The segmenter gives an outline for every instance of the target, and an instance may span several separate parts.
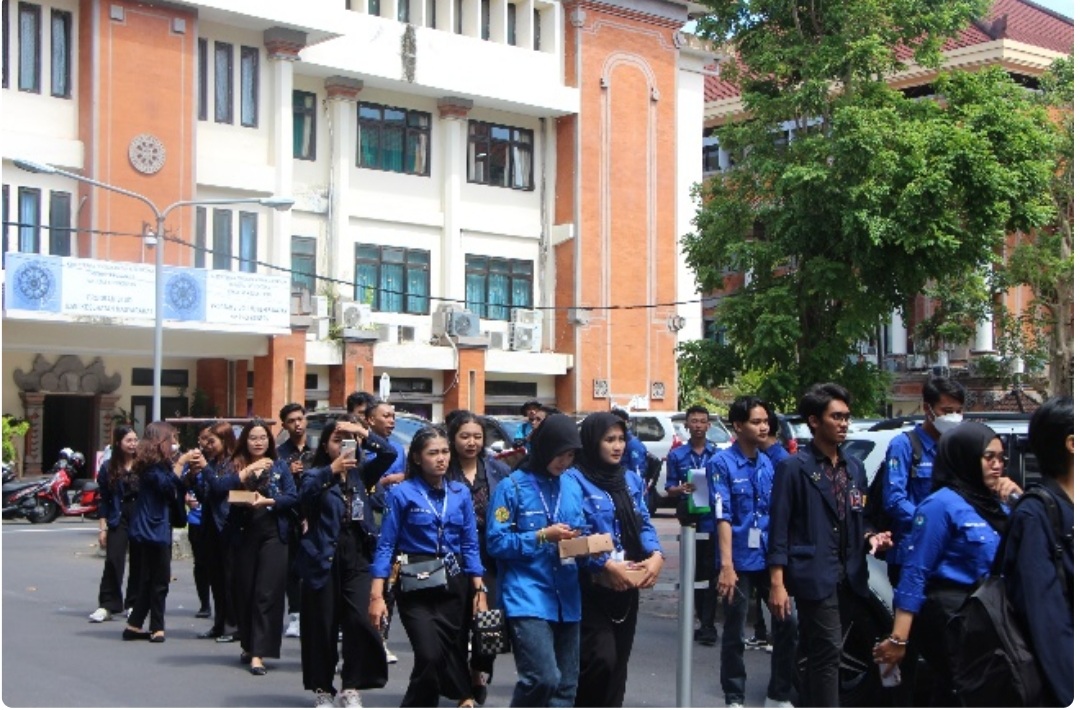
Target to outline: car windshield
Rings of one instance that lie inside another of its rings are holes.
[[[851,455],[857,458],[862,462],[865,462],[866,458],[873,450],[875,445],[873,441],[865,440],[847,440],[840,446],[845,456]]]
[[[416,432],[428,425],[427,421],[417,418],[400,416],[395,419],[395,426],[390,438],[400,444],[404,449],[408,449]]]

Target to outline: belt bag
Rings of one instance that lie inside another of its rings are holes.
[[[444,590],[448,588],[447,575],[443,559],[433,559],[425,561],[402,564],[399,573],[400,591],[407,593],[429,589],[440,589]]]

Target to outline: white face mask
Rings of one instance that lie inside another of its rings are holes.
[[[171,450],[174,454],[178,452],[180,447],[178,443],[174,443],[172,444],[171,445]]]
[[[952,413],[937,416],[933,421],[934,426],[941,435],[961,424],[963,420],[963,413]]]

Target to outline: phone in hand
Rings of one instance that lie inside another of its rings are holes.
[[[341,450],[342,455],[346,457],[355,459],[357,450],[357,441],[354,439],[347,439],[342,441]]]

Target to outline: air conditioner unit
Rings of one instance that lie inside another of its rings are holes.
[[[398,343],[398,332],[399,326],[390,324],[379,324],[377,329],[378,339],[381,342],[394,343]]]
[[[329,337],[329,330],[330,322],[329,318],[322,317],[313,319],[313,322],[315,334],[317,340],[327,340]]]
[[[325,296],[313,296],[311,299],[312,316],[316,318],[329,318],[329,299]]]
[[[360,329],[371,323],[371,305],[345,300],[336,303],[335,315],[335,319],[338,325],[345,329]]]
[[[403,325],[398,327],[398,343],[415,342],[416,338],[416,330],[414,326],[405,326]]]
[[[542,324],[543,314],[541,310],[521,309],[512,309],[511,314],[511,322],[516,324],[531,325]]]
[[[445,336],[454,337],[477,337],[480,333],[480,325],[478,316],[456,304],[441,304],[433,315],[432,326],[432,332],[435,337]]]
[[[506,334],[499,331],[485,333],[489,340],[490,348],[500,350],[506,349]]]
[[[541,351],[542,327],[539,323],[533,324],[513,323],[510,327],[510,349],[516,351],[525,351],[537,353]]]

